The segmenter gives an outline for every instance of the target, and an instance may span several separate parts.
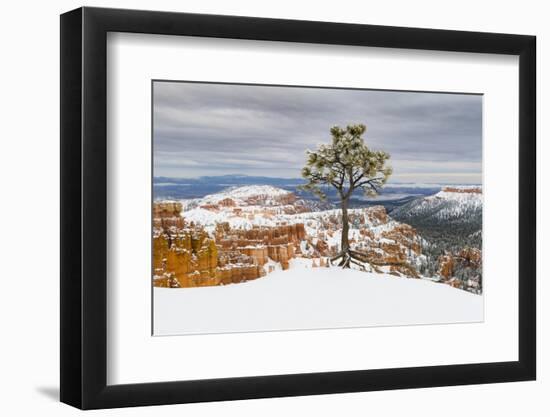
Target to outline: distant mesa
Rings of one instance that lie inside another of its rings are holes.
[[[441,192],[457,193],[476,194],[480,194],[483,192],[482,191],[481,187],[475,186],[467,186],[457,187],[447,186],[442,188]]]
[[[260,205],[267,206],[272,206],[290,204],[296,202],[296,196],[292,192],[279,188],[267,185],[260,186],[248,186],[232,187],[222,192],[206,196],[196,202],[199,206],[210,205],[218,205],[227,207]]]

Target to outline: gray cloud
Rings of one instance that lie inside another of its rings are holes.
[[[194,177],[204,175],[243,174],[298,178],[305,159],[305,150],[314,148],[330,140],[329,127],[362,122],[367,125],[366,142],[371,148],[385,150],[392,155],[391,162],[394,169],[394,181],[451,182],[481,182],[482,96],[469,95],[338,89],[259,86],[177,82],[155,82],[153,99],[154,131],[154,176]]]

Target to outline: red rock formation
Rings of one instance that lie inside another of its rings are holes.
[[[420,275],[413,260],[422,254],[421,239],[416,230],[410,225],[394,222],[389,217],[383,206],[374,206],[366,209],[349,212],[350,223],[360,230],[350,238],[352,249],[360,253],[361,259],[370,266],[372,270],[380,272],[387,272],[392,274],[418,278]],[[329,237],[333,237],[335,231],[341,228],[341,218],[336,212],[334,215],[326,216],[320,219],[320,227],[322,231],[317,235],[318,241],[308,236],[308,242],[315,250],[309,252],[311,256],[316,257],[320,256],[331,257],[338,253],[338,247],[329,247],[327,241]],[[376,233],[373,231],[376,226],[389,225]]]
[[[448,187],[444,187],[443,186],[442,191],[447,192],[462,193],[477,194],[481,194],[482,192],[481,188],[479,187],[464,188]]]
[[[218,202],[219,206],[224,207],[235,207],[236,205],[235,201],[233,199],[229,198],[224,198],[226,199],[223,199]]]
[[[385,224],[388,222],[388,218],[386,210],[383,206],[372,206],[374,207],[371,207],[367,210],[367,214],[371,222],[376,225]]]
[[[341,227],[341,218],[338,211],[330,212],[309,218],[305,217],[309,230],[316,230],[316,234],[308,237],[304,224],[289,224],[282,221],[271,227],[255,226],[249,229],[232,229],[228,223],[218,223],[210,236],[199,225],[187,224],[181,216],[181,203],[156,203],[154,210],[154,252],[155,286],[182,287],[230,284],[258,278],[274,270],[273,266],[269,265],[270,260],[280,263],[283,269],[288,269],[291,259],[300,256],[316,259],[315,267],[326,266],[327,259],[338,253],[335,235]],[[422,251],[420,238],[413,227],[392,221],[383,206],[375,206],[367,209],[350,211],[350,221],[355,231],[350,238],[352,249],[358,251],[371,270],[402,276],[419,277],[415,261]],[[282,213],[280,206],[255,207],[238,207],[233,199],[226,198],[207,208],[211,210],[223,210],[243,218],[258,215],[275,219]],[[467,262],[476,263],[477,254],[470,250],[459,254]],[[269,197],[256,196],[247,203],[255,205]],[[443,267],[442,274],[452,277],[452,266]],[[285,204],[296,198],[283,195]]]
[[[246,281],[265,276],[264,266],[270,259],[281,264],[283,269],[288,269],[290,260],[295,256],[295,248],[306,234],[303,224],[284,224],[274,227],[257,227],[247,230],[230,228],[228,223],[219,223],[212,239],[201,226],[191,223],[187,224],[180,214],[182,206],[178,203],[160,202],[154,204],[153,213],[153,259],[154,277],[153,284],[158,287],[174,288],[221,285]],[[232,206],[229,198],[222,202],[227,206]]]
[[[252,258],[255,264],[262,266],[266,264],[270,258],[276,262],[280,262],[284,270],[289,268],[289,260],[295,257],[296,248],[301,240],[305,239],[305,229],[303,224],[282,225],[273,227],[255,227],[251,229],[231,229],[227,223],[221,223],[216,227],[215,238],[219,245],[222,252],[227,251],[235,251],[246,255]]]
[[[180,286],[179,282],[175,276],[175,275],[176,274],[167,272],[160,276],[155,276],[154,279],[154,286],[156,287],[175,288],[179,288]]]
[[[153,218],[166,218],[179,217],[182,210],[182,204],[178,202],[160,202],[158,203],[154,203],[153,208]]]
[[[215,211],[219,211],[220,207],[218,204],[206,204],[199,206],[199,207],[206,210]]]
[[[153,228],[156,229],[166,229],[175,228],[179,229],[184,228],[185,224],[183,218],[179,217],[171,217],[167,218],[154,218],[153,221]]]
[[[466,247],[455,253],[447,253],[439,257],[439,270],[438,272],[440,276],[446,279],[450,279],[454,276],[456,267],[477,269],[481,268],[482,257],[481,254],[481,249]]]
[[[263,206],[268,205],[292,205],[297,201],[296,197],[293,193],[289,192],[285,194],[279,195],[260,194],[248,197],[245,201],[247,205],[259,205]]]
[[[442,277],[446,279],[450,279],[453,275],[454,269],[454,263],[455,265],[454,259],[452,255],[446,255],[441,255],[438,260],[439,266],[438,274]]]
[[[438,258],[439,266],[438,273],[442,279],[442,282],[457,288],[464,289],[476,293],[481,292],[481,277],[482,255],[481,249],[466,247],[455,253],[448,252]],[[465,279],[464,275],[465,270],[469,274]],[[457,278],[462,275],[462,279]]]
[[[316,251],[321,255],[328,256],[330,252],[330,249],[327,242],[323,239],[317,239],[317,241],[315,245],[314,246]]]
[[[269,254],[268,251],[268,247],[263,245],[259,246],[249,246],[241,247],[237,249],[239,252],[244,254],[254,259],[254,263],[261,266],[265,265],[268,261]]]
[[[192,228],[189,227],[177,229],[173,228],[167,229],[155,229],[153,237],[153,265],[155,277],[162,277],[167,278],[166,273],[175,275],[170,279],[176,279],[179,285],[168,285],[171,287],[179,287],[191,286],[191,276],[198,272],[203,275],[214,276],[217,266],[217,258],[218,250],[213,240],[211,240],[205,232],[199,228]],[[153,284],[157,284],[156,278]]]
[[[421,255],[421,247],[420,240],[416,231],[412,226],[405,224],[398,224],[390,230],[382,232],[382,237],[388,239],[392,240],[401,245],[413,251],[417,255]],[[387,247],[391,253],[395,249]],[[381,248],[385,249],[384,243]]]
[[[459,251],[456,257],[460,259],[463,263],[465,267],[470,267],[479,268],[481,265],[481,250],[474,248],[466,247]]]

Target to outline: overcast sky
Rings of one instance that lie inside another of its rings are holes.
[[[394,169],[392,182],[481,183],[482,135],[482,96],[468,95],[359,90],[259,86],[174,82],[154,82],[153,98],[154,126],[154,176],[185,177],[236,174],[291,178],[298,178],[305,161],[305,151],[330,141],[330,126],[362,123],[368,126],[364,141],[371,149],[388,151],[391,155],[390,162]]]

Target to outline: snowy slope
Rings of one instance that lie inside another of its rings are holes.
[[[255,226],[273,226],[285,218],[279,216],[291,211],[295,211],[295,207],[286,203],[294,199],[294,194],[283,189],[267,185],[249,185],[251,186],[231,187],[218,193],[212,194],[199,199],[187,200],[180,200],[184,208],[182,215],[186,221],[201,224],[210,234],[215,228],[216,224],[226,222],[233,228],[249,229]],[[220,205],[213,209],[212,206],[228,200],[233,200],[231,205]],[[236,206],[239,211],[234,211]]]
[[[401,221],[411,220],[424,220],[439,221],[454,220],[465,221],[481,219],[483,199],[482,193],[466,192],[456,192],[443,190],[431,196],[420,198],[412,201],[398,208],[391,212],[391,216]],[[468,190],[468,187],[460,187],[459,189]]]
[[[278,198],[290,195],[292,193],[286,190],[280,188],[267,185],[249,185],[247,186],[231,187],[220,192],[206,196],[200,199],[194,200],[194,205],[216,204],[225,199],[231,199],[239,206],[248,205],[249,199],[256,198],[262,201],[263,205],[278,205]]]
[[[236,285],[174,289],[154,288],[154,335],[162,335],[306,329],[451,323],[483,321],[483,297],[444,285],[423,280],[409,279],[337,268],[307,268],[308,263],[296,262],[290,270],[274,272],[263,278]]]
[[[197,203],[205,204],[205,201],[222,201],[221,195],[232,195],[230,194],[221,193],[208,196],[200,200],[193,200],[192,204],[184,200],[180,201],[187,207],[181,215],[186,221],[200,224],[208,230],[213,230],[216,224],[222,222],[228,222],[232,228],[238,228],[249,229],[255,226],[274,226],[284,223],[292,224],[299,223],[304,223],[309,234],[316,234],[318,231],[318,225],[320,221],[328,221],[331,219],[339,219],[341,216],[341,209],[336,209],[290,214],[285,213],[286,206],[274,207],[266,207],[262,205],[250,205],[238,206],[240,210],[236,213],[232,207],[221,207],[216,210],[201,208]],[[361,208],[359,209],[348,209],[350,216],[359,216],[363,217],[366,226],[379,226],[375,223],[371,223],[367,214],[369,208]],[[386,228],[391,227],[387,224]]]

